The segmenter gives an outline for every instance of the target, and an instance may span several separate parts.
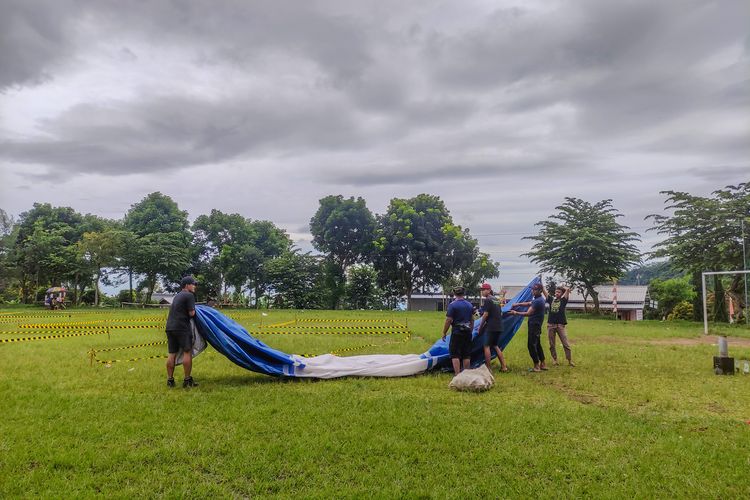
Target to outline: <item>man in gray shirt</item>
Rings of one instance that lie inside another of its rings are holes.
[[[168,346],[168,356],[166,365],[168,378],[167,383],[168,387],[175,387],[173,375],[177,356],[179,352],[183,353],[183,362],[184,376],[183,387],[193,387],[198,385],[191,376],[193,339],[190,321],[195,314],[195,289],[198,282],[191,276],[186,276],[181,281],[181,290],[175,297],[170,308],[166,324],[166,331]]]

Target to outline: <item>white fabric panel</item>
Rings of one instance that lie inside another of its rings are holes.
[[[401,355],[368,355],[341,357],[329,354],[308,358],[294,357],[300,364],[304,364],[304,368],[296,368],[293,376],[320,378],[324,379],[351,376],[395,377],[412,375],[427,371],[429,364],[429,358],[422,358],[419,354]]]

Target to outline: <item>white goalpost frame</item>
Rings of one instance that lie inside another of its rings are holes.
[[[750,270],[742,270],[740,271],[709,272],[702,272],[702,299],[703,305],[704,327],[704,335],[708,335],[707,303],[706,296],[706,276],[715,275],[743,274],[750,274]],[[747,303],[747,297],[745,299]],[[744,313],[747,314],[747,311]]]

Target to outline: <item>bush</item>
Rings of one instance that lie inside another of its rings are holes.
[[[675,305],[668,317],[669,320],[692,320],[694,312],[692,303],[688,301],[683,301]]]

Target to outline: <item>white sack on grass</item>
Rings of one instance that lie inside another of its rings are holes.
[[[489,390],[494,384],[494,376],[483,363],[479,368],[464,370],[453,378],[449,384],[449,387],[460,391],[472,391],[479,392]]]

